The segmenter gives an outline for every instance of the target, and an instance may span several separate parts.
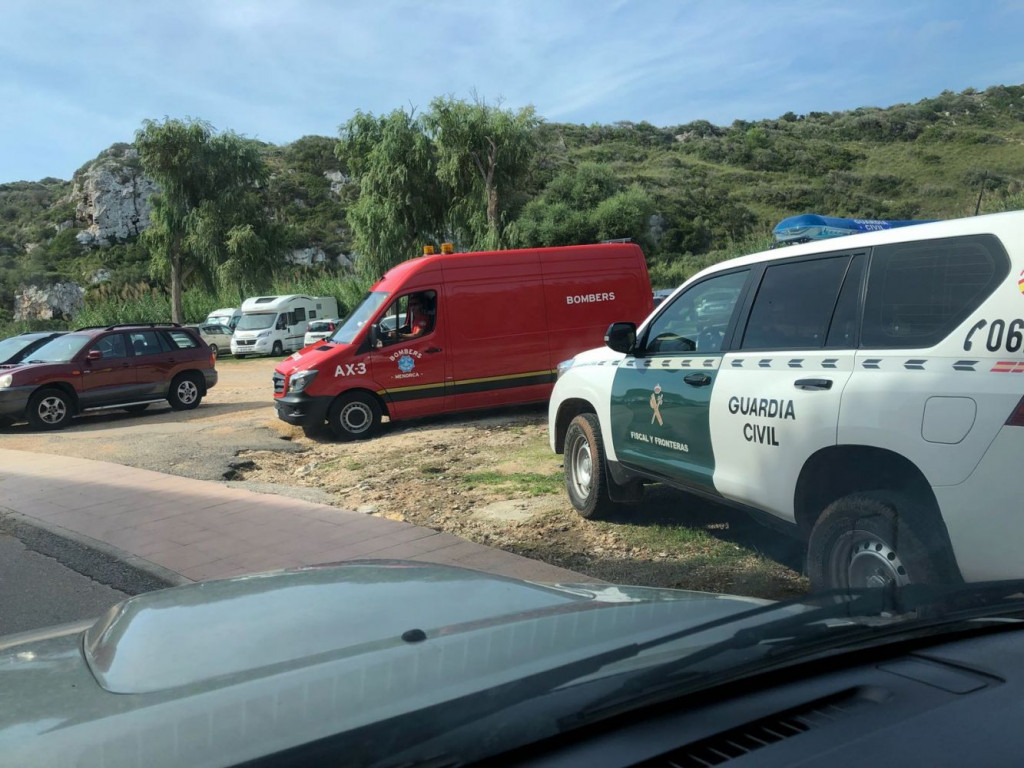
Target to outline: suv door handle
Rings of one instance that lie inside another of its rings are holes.
[[[699,387],[709,385],[712,380],[708,374],[702,373],[692,373],[684,377],[684,381],[691,386]]]
[[[831,389],[833,381],[829,379],[799,379],[793,385],[798,389],[810,391],[819,391]]]
[[[426,348],[425,352],[430,354],[437,353],[443,351],[442,348],[432,347],[427,349]]]

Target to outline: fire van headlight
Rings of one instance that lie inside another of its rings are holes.
[[[8,374],[0,377],[0,389],[5,388],[10,388],[13,384],[13,374]]]
[[[314,380],[318,372],[317,370],[302,371],[292,375],[289,382],[289,393],[300,393]]]
[[[574,364],[576,358],[572,358],[560,362],[557,366],[557,378],[561,378]]]

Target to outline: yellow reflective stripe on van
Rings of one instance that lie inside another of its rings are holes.
[[[492,390],[554,383],[557,371],[553,369],[490,377],[483,377],[438,383],[398,387],[377,390],[376,394],[393,399],[415,399],[419,397],[434,397],[445,394],[465,394]]]

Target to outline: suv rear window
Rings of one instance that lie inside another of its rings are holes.
[[[199,346],[195,338],[185,331],[178,331],[176,330],[167,332],[169,336],[178,348],[183,349],[195,348]]]
[[[1009,273],[1009,260],[999,240],[994,235],[976,235],[965,237],[885,245],[875,248],[870,268],[860,347],[874,348],[931,346],[946,336],[986,299]]]

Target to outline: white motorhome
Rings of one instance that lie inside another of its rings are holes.
[[[241,309],[241,315],[232,337],[231,350],[236,357],[267,354],[279,356],[302,348],[308,321],[338,316],[337,300],[330,297],[312,297],[304,295],[254,297],[244,300]]]
[[[220,324],[228,327],[233,331],[241,318],[243,312],[238,308],[224,308],[215,310],[209,314],[204,322],[207,324]]]

